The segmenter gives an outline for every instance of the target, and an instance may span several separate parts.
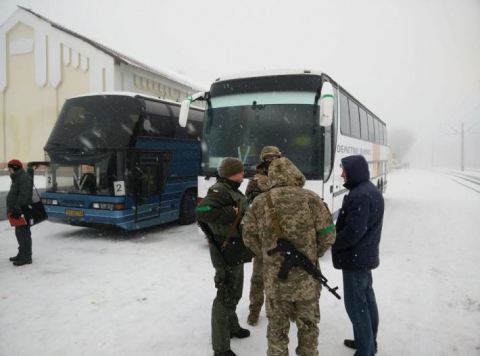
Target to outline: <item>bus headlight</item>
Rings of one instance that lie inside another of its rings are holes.
[[[49,199],[43,198],[41,199],[43,204],[46,205],[58,205],[58,200],[56,199]]]
[[[92,204],[92,208],[102,210],[112,210],[110,211],[117,210],[124,210],[125,208],[125,204],[123,203],[106,203],[96,202]]]

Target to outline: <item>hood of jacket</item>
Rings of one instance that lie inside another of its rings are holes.
[[[343,169],[345,170],[346,176],[346,182],[344,185],[345,188],[350,189],[354,188],[359,184],[370,179],[370,174],[368,164],[364,156],[360,155],[353,155],[341,159]]]
[[[19,176],[27,172],[22,168],[21,168],[19,169],[18,169],[12,173],[11,172],[10,177],[12,181],[13,182],[17,180]]]
[[[286,157],[282,157],[273,161],[269,166],[268,174],[268,178],[270,182],[271,188],[282,186],[292,186],[303,187],[306,181],[305,177],[295,165]]]

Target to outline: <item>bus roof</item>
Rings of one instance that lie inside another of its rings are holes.
[[[249,78],[266,77],[288,75],[316,75],[320,76],[324,75],[328,77],[330,81],[335,85],[338,85],[329,75],[321,71],[316,70],[302,69],[272,69],[268,70],[257,71],[238,73],[224,76],[217,78],[213,84],[225,81]],[[341,85],[342,90],[348,93],[348,95],[360,103],[356,98],[352,95]],[[377,117],[371,110],[367,109],[367,111],[383,123],[386,123]]]
[[[146,94],[132,92],[124,91],[107,91],[105,92],[99,92],[87,93],[70,97],[67,99],[72,99],[77,98],[93,96],[123,96],[135,98],[142,98],[157,101],[167,102],[176,105],[180,107],[181,103],[176,101],[153,96]],[[192,107],[203,110],[203,108],[195,106]]]
[[[299,75],[303,74],[308,75],[316,75],[320,76],[326,74],[323,72],[315,70],[303,69],[270,69],[272,70],[267,70],[248,72],[233,74],[220,77],[215,80],[215,83],[223,81],[247,78],[264,77],[274,76],[289,75]]]

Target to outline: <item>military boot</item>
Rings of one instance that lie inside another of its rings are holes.
[[[219,351],[215,351],[214,354],[214,356],[237,356],[232,350],[228,350],[226,351],[222,351],[224,352]]]
[[[250,311],[250,312],[247,319],[247,324],[254,326],[258,324],[259,316],[259,312]]]
[[[14,267],[15,266],[22,266],[28,264],[32,264],[32,260],[29,256],[29,258],[23,258],[23,257],[13,262]]]
[[[19,260],[20,259],[20,255],[17,254],[16,256],[12,257],[9,258],[9,261],[14,262]]]
[[[241,338],[246,338],[250,336],[250,332],[248,329],[240,328],[239,330],[230,334],[230,337],[232,338],[236,337],[237,338],[243,339]]]

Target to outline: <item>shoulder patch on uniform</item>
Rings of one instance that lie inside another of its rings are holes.
[[[334,226],[333,221],[328,227],[322,230],[318,231],[318,234],[321,235],[325,235],[331,232],[331,231],[335,229],[335,224]]]

